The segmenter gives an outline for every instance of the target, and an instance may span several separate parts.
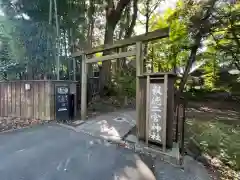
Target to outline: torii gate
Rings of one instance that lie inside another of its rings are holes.
[[[110,45],[109,44],[105,45],[103,45],[90,49],[73,53],[72,56],[73,58],[82,57],[82,70],[81,75],[82,73],[81,92],[81,117],[84,121],[86,119],[87,109],[87,103],[86,99],[87,87],[86,85],[87,81],[87,64],[92,63],[100,62],[114,59],[118,59],[127,57],[132,56],[136,56],[136,77],[139,77],[139,76],[143,74],[143,53],[142,49],[143,43],[159,39],[168,37],[169,35],[169,28],[163,28],[165,29],[160,29],[149,33],[137,36],[127,39],[117,41]],[[88,59],[86,57],[87,55],[91,55],[99,52],[103,52],[103,51],[126,47],[135,44],[136,44],[136,50],[129,51],[125,52],[121,52],[113,54],[100,57],[95,57]],[[139,97],[139,79],[137,78],[136,89],[136,97]],[[137,107],[137,111],[138,109],[140,107]]]
[[[175,75],[171,73],[156,73],[148,74],[143,72],[143,44],[155,40],[168,37],[169,35],[169,28],[164,28],[145,34],[122,40],[117,41],[112,44],[102,45],[95,48],[73,53],[72,57],[76,58],[81,56],[82,75],[81,84],[81,116],[82,120],[86,120],[87,110],[87,64],[128,57],[132,56],[136,56],[136,103],[137,121],[136,123],[138,139],[143,139],[148,146],[149,141],[154,141],[161,144],[162,150],[165,152],[167,148],[172,147],[173,140],[178,143],[177,147],[183,148],[183,122],[181,124],[177,115],[179,110],[173,109],[177,106],[174,106],[174,79]],[[137,49],[129,51],[116,53],[99,57],[87,58],[87,55],[91,55],[100,52],[126,47],[131,45],[135,45]],[[154,98],[162,102],[159,106],[152,106]],[[155,120],[160,122],[156,126],[152,126]]]

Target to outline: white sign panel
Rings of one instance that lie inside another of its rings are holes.
[[[149,140],[155,141],[161,143],[162,139],[162,127],[163,109],[164,111],[163,103],[163,99],[164,85],[160,83],[150,83],[150,97],[149,116]]]

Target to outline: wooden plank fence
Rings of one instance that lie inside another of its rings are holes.
[[[36,80],[22,81],[4,81],[0,82],[0,117],[18,117],[22,118],[31,119],[51,120],[55,119],[55,87],[59,85],[63,85],[70,86],[70,92],[76,95],[76,82],[70,81],[58,81]]]

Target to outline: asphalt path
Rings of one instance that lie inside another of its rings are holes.
[[[103,140],[89,136],[89,135],[56,125],[43,125],[37,127],[25,129],[18,131],[9,132],[0,134],[0,179],[3,180],[99,180],[138,179],[153,179],[149,170],[143,162],[132,151],[122,148],[120,148]]]

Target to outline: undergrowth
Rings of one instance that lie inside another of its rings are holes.
[[[223,175],[226,175],[226,169],[231,170],[232,173],[236,175],[236,173],[240,171],[240,125],[228,125],[218,121],[201,121],[194,119],[188,119],[186,123],[186,137],[185,135],[186,143],[193,139],[198,143],[200,148],[202,152],[207,154],[213,158],[219,159],[222,162],[223,166],[219,168]],[[231,177],[235,180],[234,176]]]

